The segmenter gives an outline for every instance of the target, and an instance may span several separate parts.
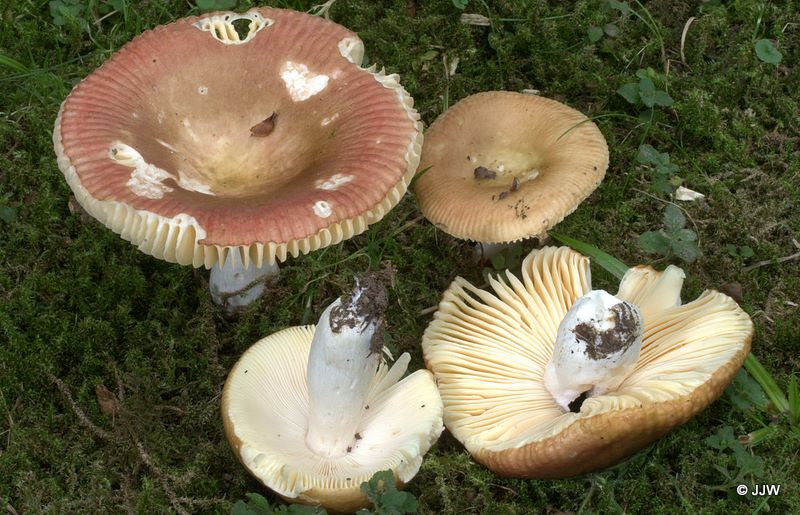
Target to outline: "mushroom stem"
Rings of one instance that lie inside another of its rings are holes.
[[[602,290],[594,290],[576,300],[559,325],[552,358],[545,368],[544,379],[545,386],[560,406],[566,411],[579,411],[580,399],[616,390],[633,370],[639,357],[643,335],[643,318],[637,306],[617,298]]]
[[[277,280],[280,271],[277,263],[269,264],[265,261],[261,267],[256,267],[254,263],[250,263],[249,267],[245,267],[238,249],[232,249],[228,254],[223,265],[218,262],[211,270],[209,278],[209,287],[213,302],[223,307],[226,313],[230,315],[243,308],[262,295],[268,282]]]
[[[337,457],[346,455],[355,443],[358,426],[361,421],[367,395],[381,361],[383,326],[382,314],[387,304],[386,292],[381,282],[373,276],[367,276],[358,282],[350,296],[338,299],[324,311],[318,322],[312,342],[307,367],[307,381],[310,409],[306,445],[314,452],[325,457]]]

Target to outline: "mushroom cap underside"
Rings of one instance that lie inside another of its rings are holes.
[[[172,262],[209,267],[232,251],[239,251],[245,266],[284,259],[350,238],[378,220],[400,200],[417,166],[422,142],[421,125],[412,100],[393,75],[360,67],[364,47],[356,34],[326,19],[288,10],[265,8],[241,13],[217,13],[183,19],[142,33],[74,88],[60,109],[53,136],[59,164],[77,199],[89,213],[144,252]],[[231,28],[236,21],[250,21],[250,35],[241,40]]]
[[[421,174],[415,182],[414,191],[423,214],[435,225],[454,237],[488,243],[505,243],[543,234],[573,211],[602,181],[608,165],[608,148],[602,133],[584,114],[559,102],[539,96],[503,91],[493,91],[472,95],[458,102],[435,121],[426,133],[419,169]]]
[[[360,488],[361,483],[370,479],[375,472],[392,468],[399,484],[408,483],[418,471],[424,455],[443,431],[441,400],[431,373],[421,369],[394,383],[385,364],[381,366],[371,386],[352,448],[345,457],[331,458],[316,455],[306,447],[305,439],[308,423],[309,400],[306,379],[306,368],[315,326],[300,326],[282,330],[259,341],[246,351],[229,374],[222,396],[222,415],[226,434],[239,459],[254,477],[287,500],[318,505],[337,512],[351,512],[369,504]]]
[[[592,289],[588,259],[567,248],[547,248],[532,252],[524,261],[520,278],[507,271],[505,278],[491,279],[492,293],[478,289],[458,277],[445,293],[437,311],[423,338],[423,351],[427,367],[434,373],[445,407],[445,425],[478,461],[503,476],[549,478],[574,476],[611,465],[683,423],[714,401],[731,381],[749,351],[753,328],[748,315],[728,296],[709,290],[692,302],[680,305],[678,274],[657,272],[649,267],[632,267],[622,281],[618,298],[637,304],[644,315],[644,338],[638,365],[616,391],[586,399],[577,413],[562,411],[543,384],[544,369],[551,357],[559,323],[574,301]]]

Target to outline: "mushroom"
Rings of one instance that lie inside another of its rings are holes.
[[[432,322],[424,333],[422,345],[427,366],[434,373],[445,407],[445,425],[476,459],[500,475],[513,477],[556,478],[573,476],[612,465],[694,416],[717,398],[730,383],[749,351],[753,328],[751,320],[732,298],[710,289],[693,301],[682,305],[680,295],[684,271],[671,265],[663,273],[646,266],[633,267],[626,272],[615,295],[592,290],[589,259],[566,247],[546,247],[525,257],[520,278],[510,272],[489,280],[494,293],[478,289],[459,277],[446,290]]]
[[[426,132],[419,170],[424,171],[415,182],[414,189],[420,208],[427,219],[443,231],[458,238],[481,242],[488,253],[496,246],[536,236],[540,237],[574,210],[602,181],[608,165],[608,149],[602,133],[585,115],[559,102],[538,96],[512,92],[492,91],[473,95],[461,100],[437,119]]]
[[[262,339],[245,352],[228,376],[222,395],[222,416],[227,437],[243,465],[262,483],[289,501],[320,505],[334,511],[351,512],[369,504],[359,486],[378,471],[392,469],[399,485],[406,483],[418,472],[423,456],[443,432],[442,403],[431,372],[419,370],[402,379],[410,360],[408,353],[402,354],[390,369],[382,360],[383,325],[382,314],[387,302],[386,291],[375,276],[364,276],[350,295],[337,300],[324,311],[316,326],[291,327]]]
[[[264,273],[277,273],[276,262],[337,243],[362,232],[398,203],[417,167],[422,143],[421,126],[412,100],[393,75],[360,66],[365,48],[356,34],[326,19],[283,9],[258,8],[242,14],[220,13],[182,19],[141,34],[75,87],[62,105],[52,134],[59,166],[78,201],[91,215],[148,254],[169,262],[216,269],[211,276],[211,289],[220,300],[255,282]],[[234,24],[247,22],[247,34],[239,35]],[[232,305],[246,304],[247,299],[232,297]]]

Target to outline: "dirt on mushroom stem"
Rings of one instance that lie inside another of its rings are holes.
[[[606,330],[598,330],[594,324],[588,323],[579,324],[573,329],[576,339],[586,342],[586,355],[593,360],[602,360],[612,354],[623,351],[630,347],[637,340],[637,319],[630,305],[624,301],[610,308],[614,321],[614,326]]]
[[[380,272],[367,272],[362,277],[358,278],[352,292],[348,295],[342,296],[340,304],[331,310],[329,322],[331,330],[335,333],[339,333],[345,328],[365,327],[371,324],[375,324],[375,330],[370,343],[370,354],[381,352],[383,346],[385,327],[383,315],[388,305],[388,294],[386,286],[388,272],[384,270]]]

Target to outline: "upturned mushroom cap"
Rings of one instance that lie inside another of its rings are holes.
[[[488,243],[505,243],[543,234],[569,214],[601,183],[608,165],[608,149],[602,133],[584,114],[554,100],[532,95],[510,92],[494,91],[472,95],[458,102],[435,121],[426,133],[419,170],[424,172],[415,182],[414,189],[420,208],[427,219],[446,233],[459,238]]]
[[[351,512],[368,505],[368,500],[359,488],[361,483],[370,479],[378,471],[392,469],[399,482],[406,483],[418,472],[424,455],[438,438],[442,430],[442,403],[431,373],[426,370],[419,370],[400,380],[408,361],[389,369],[382,364],[370,388],[355,443],[345,457],[327,458],[314,453],[307,447],[306,438],[309,416],[309,403],[306,369],[315,326],[303,326],[289,328],[262,339],[245,352],[228,376],[222,395],[222,415],[226,434],[242,464],[263,484],[290,501],[318,505],[337,512]]]
[[[433,371],[445,406],[444,424],[477,460],[502,476],[557,478],[577,475],[611,465],[683,423],[714,401],[731,381],[749,351],[753,328],[749,316],[729,297],[713,290],[704,292],[695,300],[681,306],[682,272],[674,266],[661,273],[643,265],[630,269],[622,280],[617,297],[638,306],[644,320],[644,336],[640,356],[633,371],[615,391],[585,399],[578,412],[563,412],[546,388],[542,376],[551,358],[559,324],[575,300],[591,290],[589,259],[567,248],[547,248],[533,251],[523,262],[520,279],[507,271],[505,278],[489,281],[494,293],[479,290],[460,277],[451,284],[423,338],[423,351],[428,368]]]
[[[74,88],[62,106],[52,134],[59,165],[78,201],[90,214],[145,252],[168,261],[209,268],[232,251],[239,251],[245,266],[284,259],[350,238],[378,220],[400,200],[417,166],[422,143],[421,126],[411,98],[393,75],[360,67],[364,49],[356,34],[328,20],[288,10],[265,8],[242,13],[217,13],[188,18],[144,32],[117,52],[102,66]],[[249,33],[241,39],[233,24],[240,21],[249,25]]]

